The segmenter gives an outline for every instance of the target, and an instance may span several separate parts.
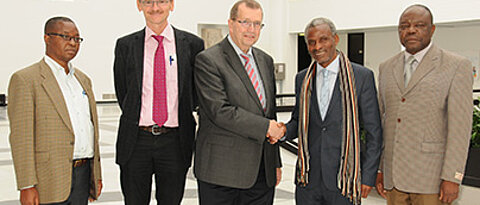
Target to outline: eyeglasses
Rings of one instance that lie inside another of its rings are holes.
[[[158,5],[156,6],[161,5],[165,5],[171,2],[169,1],[171,0],[160,0],[156,1],[147,0],[140,2],[143,3],[141,4],[147,7],[153,7],[155,3],[156,4]]]
[[[232,20],[235,20],[241,25],[245,28],[250,28],[253,24],[254,29],[261,29],[264,27],[264,23],[263,25],[262,23],[257,21],[258,22],[253,22],[246,20],[242,20],[242,21],[234,19]]]
[[[75,43],[79,43],[83,42],[84,39],[80,37],[71,36],[57,33],[48,33],[45,35],[52,36],[58,36],[62,38],[63,40],[67,41],[71,41],[73,39]]]

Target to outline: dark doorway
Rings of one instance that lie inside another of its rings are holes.
[[[5,94],[0,94],[0,106],[6,106],[6,98]]]
[[[308,52],[308,49],[306,44],[304,35],[303,34],[299,34],[297,37],[297,71],[300,71],[306,68],[310,65],[311,61],[311,57]]]
[[[348,57],[351,62],[354,62],[361,65],[364,65],[364,33],[349,33],[348,36]]]

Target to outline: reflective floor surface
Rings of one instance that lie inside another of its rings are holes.
[[[119,180],[119,167],[114,163],[116,134],[120,112],[119,107],[115,104],[98,104],[100,132],[100,145],[104,188],[98,201],[92,204],[105,205],[116,205],[123,204]],[[0,107],[0,147],[0,177],[1,181],[0,192],[0,205],[16,205],[20,204],[18,200],[19,193],[16,189],[15,177],[8,139],[9,129],[6,111],[7,107]],[[283,149],[281,151],[283,166],[283,170],[282,181],[276,189],[274,205],[291,205],[295,204],[294,197],[294,186],[293,181],[296,156]],[[197,187],[195,178],[190,170],[188,174],[184,198],[181,204],[190,205],[194,205],[198,204]],[[474,205],[479,204],[480,189],[466,186],[462,186],[461,189],[460,199],[454,204],[469,205]],[[371,205],[382,205],[387,203],[373,191],[370,195],[362,204]],[[290,113],[279,113],[278,117],[280,121],[286,122],[290,118]],[[156,204],[155,198],[152,198],[151,205]],[[154,185],[151,189],[154,190]]]

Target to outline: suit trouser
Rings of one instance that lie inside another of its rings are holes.
[[[387,204],[390,205],[447,205],[447,203],[444,203],[439,200],[439,194],[423,194],[409,193],[401,191],[395,188],[391,189],[393,190],[387,190],[386,197],[387,195]]]
[[[180,204],[183,197],[186,175],[188,168],[184,163],[183,154],[180,149],[180,143],[178,129],[164,134],[154,135],[143,130],[139,130],[138,136],[133,153],[127,164],[120,166],[121,176],[121,184],[122,192],[124,196],[125,204],[130,205],[145,205],[149,204],[151,196],[152,179],[152,175],[155,175],[156,195],[157,204],[162,205],[175,205]]]
[[[326,187],[322,179],[322,175],[321,171],[311,170],[310,174],[316,174],[319,176],[311,177],[311,179],[319,179],[314,182],[312,180],[306,187],[296,186],[295,195],[296,204],[299,205],[350,205],[352,204],[349,199],[342,195],[338,189],[332,191]]]
[[[47,205],[87,205],[88,203],[89,192],[90,178],[90,161],[78,167],[73,167],[72,170],[72,182],[70,195],[66,201],[58,203],[52,203]]]
[[[217,185],[197,180],[198,189],[200,205],[269,205],[273,204],[274,195],[275,187],[268,187],[266,181],[265,171],[265,167],[262,158],[262,161],[258,175],[255,184],[251,188],[245,189],[234,188]]]

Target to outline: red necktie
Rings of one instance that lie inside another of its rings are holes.
[[[164,36],[153,36],[158,42],[158,46],[155,53],[154,64],[153,89],[153,114],[152,119],[158,126],[162,126],[166,122],[168,117],[167,106],[166,78],[165,59],[164,53],[163,42]]]
[[[260,86],[259,81],[259,80],[256,75],[253,68],[252,63],[247,55],[240,54],[242,58],[243,58],[246,60],[245,67],[247,73],[256,92],[263,108],[264,110],[265,108],[265,100],[262,95]]]

